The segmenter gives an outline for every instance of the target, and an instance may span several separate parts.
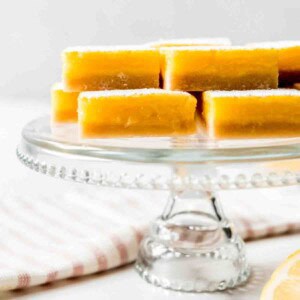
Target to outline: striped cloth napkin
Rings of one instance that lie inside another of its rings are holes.
[[[51,282],[65,278],[75,277],[107,270],[134,261],[136,257],[139,243],[153,218],[161,213],[167,194],[163,192],[135,191],[115,190],[65,183],[63,191],[58,188],[56,182],[47,179],[47,191],[37,183],[33,186],[24,188],[20,182],[8,184],[11,188],[0,189],[0,229],[1,233],[0,248],[0,289],[5,290],[22,288]],[[244,239],[251,239],[300,230],[300,201],[296,201],[300,188],[294,187],[287,189],[253,190],[241,192],[222,192],[219,196],[223,204],[225,211],[235,224],[236,228]]]

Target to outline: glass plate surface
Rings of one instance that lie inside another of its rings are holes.
[[[197,163],[220,162],[224,163],[235,162],[240,163],[250,161],[259,161],[292,159],[300,157],[300,137],[293,138],[247,139],[235,139],[217,140],[209,139],[203,135],[198,135],[171,137],[117,138],[93,139],[80,139],[78,131],[78,126],[74,124],[51,125],[50,116],[44,116],[32,121],[25,126],[22,133],[23,140],[27,143],[54,152],[58,155],[60,153],[64,155],[69,154],[93,158],[138,162],[159,163]]]

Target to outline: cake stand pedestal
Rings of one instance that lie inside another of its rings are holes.
[[[222,210],[217,194],[218,190],[257,188],[266,188],[298,184],[300,180],[300,138],[243,140],[210,140],[202,136],[104,139],[83,140],[78,137],[78,129],[76,124],[50,125],[50,118],[46,116],[32,121],[24,127],[21,141],[17,149],[17,156],[24,165],[40,173],[63,179],[106,187],[169,191],[169,195],[162,213],[151,225],[149,231],[141,243],[135,267],[142,278],[155,285],[175,290],[194,292],[222,290],[233,287],[246,281],[249,275],[249,267],[246,260],[244,243],[234,230]]]

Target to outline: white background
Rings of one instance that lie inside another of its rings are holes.
[[[0,56],[0,94],[8,96],[45,97],[49,96],[49,88],[53,82],[60,80],[61,68],[60,53],[62,49],[70,45],[89,44],[133,44],[146,42],[160,38],[218,36],[228,36],[236,43],[282,39],[300,39],[299,23],[300,15],[300,0],[156,0],[25,0],[0,0],[0,35],[1,39]]]

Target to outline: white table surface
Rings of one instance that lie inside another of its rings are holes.
[[[258,299],[263,285],[269,277],[274,268],[292,252],[300,247],[300,234],[293,234],[274,238],[264,239],[247,243],[247,250],[248,258],[252,268],[252,274],[249,282],[245,285],[238,288],[220,293],[189,294],[169,291],[149,285],[139,278],[131,265],[115,270],[78,279],[66,280],[62,281],[46,286],[30,288],[25,290],[12,292],[6,292],[0,293],[0,299],[62,299],[66,300],[71,299],[129,299],[133,300],[138,299],[154,299],[158,300],[169,299],[236,299],[240,300],[247,299]],[[35,174],[25,168],[18,162],[15,156],[15,148],[19,140],[21,128],[28,121],[33,118],[49,111],[48,101],[43,99],[14,99],[0,98],[0,141],[1,145],[0,150],[0,188],[7,188],[6,184],[12,184],[10,179],[19,178],[27,178],[28,182],[41,175]],[[46,187],[48,178],[42,179]]]

